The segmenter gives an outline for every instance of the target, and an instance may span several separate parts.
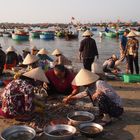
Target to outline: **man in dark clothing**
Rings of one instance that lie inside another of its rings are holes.
[[[98,59],[98,52],[95,40],[92,38],[90,37],[93,35],[92,32],[91,32],[88,30],[86,31],[83,33],[83,37],[84,37],[86,38],[82,40],[80,44],[80,50],[79,48],[80,55],[79,53],[80,61],[83,57],[83,62],[84,68],[90,71],[91,71],[91,66],[94,61],[96,55]]]
[[[1,44],[0,47],[0,74],[1,76],[3,71],[6,58],[6,54],[5,53],[2,49]]]

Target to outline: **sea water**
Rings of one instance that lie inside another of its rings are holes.
[[[54,56],[51,56],[52,51],[57,48],[61,50],[65,56],[72,60],[74,67],[78,67],[79,68],[83,67],[82,62],[80,62],[78,55],[79,50],[80,42],[83,38],[82,35],[83,32],[79,32],[79,38],[74,40],[70,40],[68,41],[64,39],[56,37],[55,38],[54,40],[49,40],[33,39],[29,39],[29,41],[23,41],[19,42],[15,41],[11,38],[7,37],[0,37],[0,42],[3,47],[3,50],[6,50],[9,46],[13,45],[16,49],[18,53],[22,54],[22,50],[26,47],[32,48],[30,47],[34,45],[39,49],[44,48],[46,48],[49,53],[49,54],[52,58]],[[94,34],[93,38],[95,39],[97,46],[99,54],[99,62],[102,63],[114,53],[119,57],[119,51],[120,39],[115,38],[111,38],[105,37],[100,38],[99,33],[99,31],[102,29],[98,29],[98,31],[93,32]],[[125,61],[124,61],[121,66],[121,67],[125,67]],[[140,38],[137,39],[140,41]],[[139,51],[140,53],[140,48]],[[140,56],[139,59],[140,61]]]

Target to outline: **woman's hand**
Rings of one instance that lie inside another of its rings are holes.
[[[97,91],[93,94],[92,99],[95,100],[96,100],[98,96],[102,94],[102,92],[95,90]]]
[[[68,100],[66,96],[63,100],[63,103],[67,104],[68,102]]]
[[[43,88],[48,89],[48,86],[46,82],[43,83]]]
[[[71,98],[71,96],[66,96],[68,97],[64,97],[63,102],[63,103],[68,104],[70,102]]]

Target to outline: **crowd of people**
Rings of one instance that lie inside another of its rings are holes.
[[[134,62],[137,74],[139,74],[138,57],[138,52],[139,44],[137,39],[135,33],[132,32],[128,33],[128,30],[125,30],[124,35],[122,38],[120,48],[120,59],[114,54],[103,63],[102,67],[103,73],[99,73],[99,71],[92,71],[92,65],[94,62],[95,57],[99,58],[99,55],[95,40],[92,37],[93,33],[88,30],[82,34],[85,38],[80,42],[79,54],[80,60],[83,60],[83,68],[76,74],[68,69],[65,65],[71,65],[72,63],[59,49],[55,49],[51,54],[56,57],[54,58],[48,55],[48,51],[44,48],[40,49],[34,46],[31,49],[27,48],[23,49],[23,53],[22,56],[16,53],[16,49],[12,46],[7,49],[6,52],[2,51],[2,46],[0,46],[0,74],[2,76],[3,70],[10,69],[14,67],[18,66],[26,68],[25,72],[17,77],[7,85],[4,89],[0,99],[1,99],[2,105],[0,109],[0,115],[5,117],[10,118],[16,117],[20,115],[27,114],[31,117],[31,113],[35,110],[34,100],[35,96],[34,88],[40,86],[44,87],[48,96],[54,96],[63,95],[63,102],[67,104],[75,100],[79,100],[87,96],[90,94],[94,102],[97,102],[99,109],[99,114],[102,115],[102,121],[106,124],[110,123],[112,117],[118,118],[123,112],[123,108],[121,99],[114,89],[105,81],[103,77],[104,73],[114,73],[116,74],[119,70],[116,65],[116,62],[121,63],[126,57],[126,66],[127,72],[133,73],[133,62]],[[81,85],[85,90],[79,93]]]

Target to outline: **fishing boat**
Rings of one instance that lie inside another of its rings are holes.
[[[114,38],[118,35],[114,32],[108,31],[110,32],[105,32],[105,36],[112,38]]]
[[[78,39],[79,32],[77,30],[73,25],[69,25],[71,26],[68,26],[67,31],[66,29],[65,36],[66,40],[77,39]]]
[[[61,38],[65,37],[65,32],[63,31],[57,31],[56,34],[56,36]]]
[[[65,36],[66,40],[77,39],[78,38],[78,34],[72,34],[74,33],[70,34],[72,33],[66,33]]]
[[[91,27],[91,31],[97,31],[97,28],[93,27]]]
[[[49,40],[53,40],[55,36],[54,32],[52,31],[44,31],[46,32],[42,32],[40,35],[40,39]]]
[[[11,37],[11,33],[9,32],[3,32],[2,35],[4,37]]]
[[[29,33],[31,38],[40,38],[41,31],[32,31]]]
[[[24,41],[29,40],[29,34],[23,30],[18,30],[13,33],[12,34],[12,38],[13,40]]]

